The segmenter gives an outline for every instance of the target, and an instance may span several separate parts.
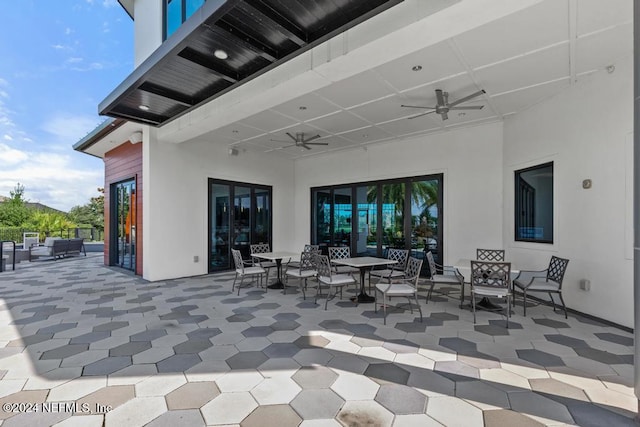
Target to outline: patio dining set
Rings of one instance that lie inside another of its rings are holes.
[[[425,248],[423,258],[413,257],[407,249],[386,248],[386,257],[352,256],[348,246],[328,247],[328,255],[323,255],[319,245],[305,245],[301,253],[271,251],[269,244],[251,244],[251,259],[243,259],[239,250],[232,249],[236,275],[232,287],[232,293],[236,288],[239,295],[246,276],[256,282],[257,286],[266,289],[282,289],[285,295],[288,287],[298,287],[305,300],[310,278],[316,282],[314,304],[320,298],[325,297],[324,310],[333,298],[343,298],[343,288],[353,285],[355,295],[349,298],[356,306],[361,303],[373,303],[376,313],[379,305],[383,308],[385,325],[390,299],[397,297],[406,298],[410,312],[416,307],[422,320],[422,311],[418,297],[424,283],[426,291],[425,301],[431,300],[436,285],[459,288],[460,298],[460,308],[469,308],[473,313],[475,323],[477,309],[500,312],[505,316],[507,329],[516,294],[522,295],[523,313],[526,317],[527,296],[534,292],[547,294],[555,312],[556,306],[553,294],[558,295],[566,318],[567,310],[562,294],[562,283],[569,260],[552,255],[547,269],[535,271],[515,269],[511,262],[505,262],[505,249],[477,249],[475,259],[461,259],[451,266],[437,264],[431,251]],[[465,287],[468,283],[470,290],[470,303],[465,306]],[[269,285],[269,277],[274,268],[276,272],[276,280]],[[427,260],[427,275],[421,275],[423,263]],[[543,299],[535,298],[535,303],[545,303]],[[289,278],[298,280],[289,284]],[[495,304],[496,299],[502,304]]]

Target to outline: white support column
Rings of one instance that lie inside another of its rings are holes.
[[[634,194],[634,310],[634,343],[635,347],[634,352],[634,389],[636,397],[638,400],[638,412],[636,415],[636,423],[640,422],[640,367],[638,362],[640,359],[640,56],[637,50],[640,46],[640,5],[634,1],[634,105]]]

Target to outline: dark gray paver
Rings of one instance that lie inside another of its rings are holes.
[[[407,386],[395,384],[386,384],[381,386],[375,398],[376,401],[396,415],[409,414],[419,414],[425,412],[427,401],[427,397],[413,388]]]
[[[116,372],[132,364],[131,356],[122,356],[120,357],[108,357],[97,361],[85,366],[83,369],[82,374],[87,376],[106,375]]]

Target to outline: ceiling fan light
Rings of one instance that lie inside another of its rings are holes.
[[[415,65],[412,67],[412,71],[417,72],[417,71],[421,71],[423,67],[420,65]]]

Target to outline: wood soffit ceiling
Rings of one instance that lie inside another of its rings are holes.
[[[170,121],[281,64],[332,37],[399,3],[404,0],[262,0],[209,0],[191,17],[99,105],[100,114],[156,126],[160,126]],[[218,48],[228,53],[228,59],[222,61],[213,55]],[[145,111],[140,109],[141,104],[150,108]]]

